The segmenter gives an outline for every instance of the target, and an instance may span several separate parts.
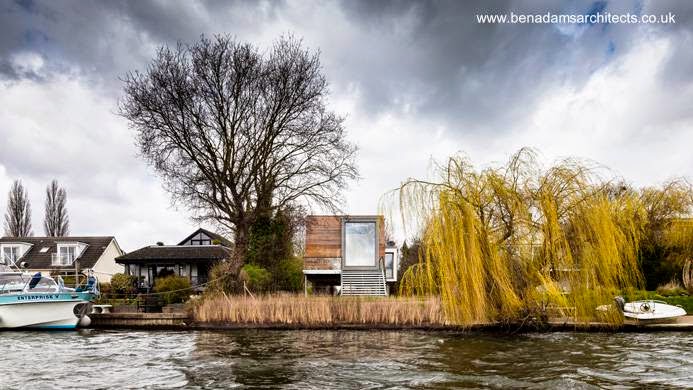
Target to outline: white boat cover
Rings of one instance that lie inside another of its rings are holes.
[[[686,315],[686,311],[680,307],[668,304],[665,302],[653,300],[646,300],[644,301],[636,301],[625,303],[623,313],[626,318],[641,320],[655,320],[676,318],[677,317]]]

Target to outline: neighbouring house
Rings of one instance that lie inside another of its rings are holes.
[[[386,242],[384,216],[330,216],[308,216],[306,222],[306,233],[304,263],[304,274],[306,285],[310,284],[314,293],[339,293],[343,295],[387,295],[391,284],[397,281],[399,264],[398,251],[393,242]]]
[[[135,276],[139,279],[138,286],[140,290],[149,291],[154,285],[157,278],[173,275],[187,277],[193,286],[199,286],[207,282],[211,267],[216,263],[231,258],[233,242],[220,235],[205,229],[200,228],[188,236],[176,245],[164,245],[160,243],[144,247],[116,258],[116,262],[124,266],[126,274]]]
[[[113,274],[123,272],[123,267],[115,262],[115,258],[124,254],[114,236],[105,236],[101,237],[0,237],[0,264],[19,267],[30,272],[40,272],[54,276],[72,276],[76,273],[84,274],[91,269],[101,282],[109,282]]]

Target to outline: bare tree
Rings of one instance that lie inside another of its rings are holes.
[[[354,161],[356,147],[346,140],[342,117],[327,109],[327,82],[321,71],[318,53],[303,48],[301,41],[288,37],[279,38],[267,53],[248,43],[241,43],[228,36],[217,36],[213,39],[202,38],[192,46],[162,47],[146,71],[128,73],[124,80],[125,97],[120,104],[120,112],[135,130],[141,155],[155,168],[175,202],[181,202],[193,211],[194,218],[201,221],[214,221],[234,232],[235,246],[234,267],[242,265],[246,251],[249,228],[257,216],[269,214],[290,204],[311,201],[336,210],[343,199],[341,195],[349,180],[359,176]]]
[[[4,227],[6,236],[15,237],[27,237],[33,235],[31,223],[31,209],[27,191],[22,184],[20,180],[15,180],[8,195],[8,201]]]
[[[68,235],[69,229],[69,220],[66,207],[66,190],[58,185],[57,180],[53,180],[46,189],[45,211],[44,222],[44,230],[47,237],[60,237]]]

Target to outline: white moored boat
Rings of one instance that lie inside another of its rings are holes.
[[[655,300],[641,300],[626,303],[621,297],[617,297],[616,300],[617,305],[621,310],[627,319],[642,320],[667,320],[686,315],[686,311],[681,307],[668,304],[666,302]]]
[[[74,329],[81,323],[86,326],[90,320],[86,315],[90,308],[91,302],[98,294],[97,282],[95,277],[89,276],[87,286],[82,289],[65,288],[60,278],[57,283],[53,278],[41,276],[40,272],[33,275],[20,272],[8,272],[0,272],[0,328],[29,328],[52,329]]]

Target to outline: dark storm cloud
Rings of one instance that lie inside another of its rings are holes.
[[[163,44],[174,44],[178,41],[188,42],[198,38],[201,34],[236,33],[248,28],[257,28],[263,21],[272,17],[275,8],[282,3],[251,3],[172,1],[159,2],[151,1],[13,1],[0,6],[0,72],[6,78],[17,78],[22,76],[10,65],[12,56],[21,52],[31,51],[41,54],[46,61],[47,71],[64,72],[66,68],[75,67],[86,76],[95,76],[107,84],[117,84],[118,77],[130,70],[144,65],[151,57],[156,47]]]
[[[663,33],[690,34],[692,7],[682,3],[578,1],[567,3],[499,0],[495,1],[345,1],[338,3],[316,3],[316,7],[338,7],[359,39],[342,41],[339,47],[330,47],[330,43],[351,32],[334,30],[332,21],[306,14],[300,22],[309,42],[318,42],[326,64],[337,64],[328,74],[338,92],[355,85],[361,94],[360,105],[373,114],[404,109],[445,122],[460,131],[475,132],[488,130],[499,131],[532,108],[544,86],[559,84],[579,85],[597,69],[618,57],[632,46],[633,26],[615,25],[571,26],[478,24],[474,15],[484,13],[589,13],[599,10],[611,12],[676,12],[679,18],[677,25],[654,27]],[[228,33],[244,37],[272,28],[279,14],[300,3],[269,2],[109,1],[19,1],[5,4],[1,13],[0,72],[10,78],[24,77],[11,64],[11,56],[17,52],[31,50],[44,56],[47,70],[76,66],[87,75],[98,77],[116,93],[119,86],[118,77],[130,70],[144,67],[158,45],[194,41],[201,34]],[[670,62],[673,68],[661,76],[689,82],[688,67],[673,66],[674,62],[692,63],[693,59],[687,49]]]
[[[353,87],[359,91],[359,107],[371,114],[406,112],[433,119],[456,131],[468,133],[501,132],[535,106],[547,86],[565,85],[577,88],[596,70],[625,53],[633,46],[635,30],[643,26],[615,25],[559,26],[538,24],[510,25],[477,23],[475,15],[485,13],[593,13],[597,11],[617,13],[677,13],[677,24],[651,26],[653,34],[674,34],[683,37],[674,43],[679,46],[658,76],[679,87],[690,84],[693,55],[682,47],[691,44],[693,5],[684,2],[600,1],[577,1],[562,3],[550,1],[349,1],[334,3],[316,3],[314,7],[304,7],[289,25],[322,51],[328,74],[337,94]],[[72,67],[103,84],[110,94],[118,95],[120,86],[119,77],[129,70],[144,68],[158,45],[195,41],[201,34],[230,33],[242,39],[251,39],[265,31],[287,32],[275,27],[276,20],[304,3],[267,2],[185,1],[28,1],[5,2],[0,13],[0,73],[6,78],[39,78],[43,75],[17,69],[12,62],[13,55],[28,51],[40,54],[45,61],[44,72],[64,72]],[[318,8],[339,8],[329,17],[345,19],[347,28],[335,28],[336,22],[316,13]]]
[[[476,22],[475,15],[483,13],[507,13],[542,14],[547,12],[589,14],[597,11],[616,13],[635,13],[643,8],[641,2],[538,2],[496,1],[461,2],[343,1],[343,5],[350,20],[367,28],[374,38],[371,42],[363,42],[363,46],[378,45],[379,50],[364,48],[363,51],[384,53],[381,57],[366,64],[358,64],[365,55],[355,55],[349,79],[360,79],[365,92],[364,104],[377,110],[390,109],[403,94],[411,96],[418,114],[444,118],[457,130],[469,132],[484,130],[499,131],[532,109],[545,86],[563,84],[578,88],[594,71],[631,49],[637,27],[630,25],[611,25],[557,26],[536,24],[519,25],[481,24]],[[691,31],[690,5],[670,3],[663,4],[655,3],[657,7],[645,7],[644,12],[681,13],[676,26],[656,25],[654,33],[668,33],[671,29]],[[678,61],[691,61],[690,50],[680,50],[682,58],[670,61],[671,71],[684,77],[687,84],[691,82],[690,67],[680,67]],[[407,24],[411,27],[403,37],[397,34],[397,26]],[[680,43],[690,43],[690,35]]]

